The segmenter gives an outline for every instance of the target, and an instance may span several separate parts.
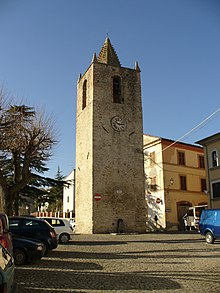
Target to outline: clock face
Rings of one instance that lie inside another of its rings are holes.
[[[126,126],[126,121],[124,119],[117,116],[114,116],[111,121],[112,128],[115,130],[120,131],[125,130]]]

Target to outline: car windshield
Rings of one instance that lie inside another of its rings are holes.
[[[53,227],[47,220],[43,219],[42,220],[45,224],[46,222],[46,225],[53,229]]]
[[[64,221],[60,219],[54,218],[44,218],[44,220],[45,220],[54,227],[59,226],[65,226]]]

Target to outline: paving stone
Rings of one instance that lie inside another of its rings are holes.
[[[97,292],[125,293],[144,292],[176,292],[180,293],[187,292],[220,292],[220,242],[216,242],[212,245],[206,244],[203,236],[193,232],[189,232],[184,234],[173,233],[167,234],[157,233],[150,233],[138,235],[75,235],[74,240],[65,245],[61,245],[55,250],[50,252],[48,256],[43,258],[35,264],[22,266],[17,266],[15,274],[15,278],[18,285],[18,292],[21,293],[31,292],[35,293],[62,292],[90,293]]]

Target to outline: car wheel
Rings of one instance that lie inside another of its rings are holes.
[[[59,242],[62,243],[67,243],[70,239],[70,238],[69,234],[65,233],[64,233],[60,235],[59,238]]]
[[[48,254],[49,250],[49,246],[47,242],[43,241],[42,242],[44,245],[43,256],[46,256]]]
[[[210,244],[214,243],[214,239],[215,241],[214,237],[211,232],[207,232],[205,236],[205,239],[208,244]]]
[[[25,251],[21,249],[14,249],[13,255],[14,259],[15,265],[22,265],[26,263],[27,261],[27,256]]]
[[[46,243],[42,242],[43,246],[43,250],[42,255],[44,256],[45,255],[47,250],[47,246]]]

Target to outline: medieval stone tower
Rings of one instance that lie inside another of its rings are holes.
[[[76,190],[75,197],[76,225],[77,233],[94,233],[131,232],[146,233],[146,211],[144,193],[144,183],[143,142],[142,112],[141,89],[140,70],[136,62],[135,69],[123,68],[110,41],[107,37],[98,57],[94,54],[92,62],[86,72],[78,79],[77,92],[76,133]]]

